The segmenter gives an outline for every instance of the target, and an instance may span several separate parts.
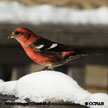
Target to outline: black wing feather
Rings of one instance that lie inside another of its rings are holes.
[[[59,43],[48,40],[48,39],[41,38],[32,44],[36,45],[34,46],[45,45],[39,50],[44,51],[52,51],[57,52],[70,51],[74,50],[74,49],[68,46],[62,45],[64,44],[59,44]],[[53,48],[49,48],[52,47],[50,46],[54,44],[57,44],[57,46]]]

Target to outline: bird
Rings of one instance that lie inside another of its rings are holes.
[[[17,40],[21,45],[27,55],[35,62],[41,65],[44,65],[45,67],[44,69],[46,70],[47,69],[49,70],[64,64],[65,63],[70,62],[68,61],[73,60],[79,57],[88,55],[89,53],[86,51],[81,50],[74,48],[73,48],[70,46],[64,45],[60,43],[49,40],[38,35],[34,33],[29,29],[24,27],[20,27],[13,30],[13,31],[9,37],[9,38],[13,38]]]

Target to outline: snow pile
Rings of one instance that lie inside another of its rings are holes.
[[[41,102],[49,100],[52,102],[56,102],[55,101],[59,102],[59,101],[81,103],[81,101],[83,101],[91,94],[84,90],[80,87],[78,85],[76,82],[77,81],[72,80],[72,78],[64,74],[59,72],[49,71],[43,71],[41,72],[33,73],[22,78],[17,81],[16,88],[16,96],[23,99],[28,98],[32,100],[32,101],[36,101]]]
[[[28,98],[32,101],[37,102],[49,102],[47,101],[54,102],[71,102],[83,105],[85,105],[85,102],[104,102],[104,106],[103,108],[108,108],[108,95],[106,94],[100,93],[92,94],[82,88],[78,85],[76,81],[75,81],[70,77],[60,72],[52,71],[40,71],[42,72],[38,72],[32,73],[23,77],[16,81],[14,81],[4,82],[0,83],[0,94],[14,95],[20,99],[18,100],[23,100],[27,98]],[[92,108],[97,108],[97,107],[93,106]],[[99,106],[98,107],[99,108],[100,108]],[[102,105],[101,107],[102,108]]]
[[[43,24],[55,24],[60,25],[58,24],[67,25],[77,25],[81,24],[84,25],[88,24],[95,25],[101,24],[104,25],[108,25],[108,8],[106,7],[102,7],[97,9],[87,10],[77,10],[66,8],[59,8],[48,5],[43,5],[31,7],[26,6],[21,4],[17,2],[9,2],[11,3],[4,2],[0,2],[0,23],[5,23],[20,24],[18,23],[32,24],[36,25]]]

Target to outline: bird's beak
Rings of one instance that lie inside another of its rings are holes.
[[[14,32],[11,32],[13,33],[9,35],[8,38],[8,39],[15,38]]]

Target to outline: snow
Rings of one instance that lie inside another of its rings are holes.
[[[89,24],[92,25],[108,25],[108,8],[106,7],[101,7],[97,9],[85,10],[78,10],[66,8],[60,7],[56,7],[49,5],[42,5],[31,7],[23,5],[17,2],[0,2],[0,23],[4,23],[19,24],[21,23],[28,24],[38,25],[43,24],[48,24],[61,25],[59,24],[66,25],[80,25],[78,24],[85,25]]]
[[[19,99],[14,102],[20,102],[24,103],[26,98],[30,99],[33,102],[54,102],[58,103],[63,102],[77,103],[78,104],[85,105],[85,102],[104,102],[104,106],[89,106],[92,108],[108,108],[108,95],[103,93],[96,93],[94,94],[90,93],[82,88],[77,84],[77,82],[67,75],[64,74],[60,72],[55,71],[51,71],[48,70],[44,71],[36,72],[26,75],[18,80],[16,81],[2,82],[4,81],[0,80],[0,94],[7,95],[13,95]]]
[[[0,93],[2,93],[4,95],[16,95],[14,94],[15,92],[14,91],[16,83],[16,81],[10,81],[6,82],[0,83]]]
[[[58,101],[56,102],[62,101],[66,102],[66,101],[70,102],[74,101],[75,102],[74,98],[75,99],[78,104],[81,100],[85,100],[84,99],[91,94],[86,91],[85,91],[80,87],[79,87],[77,83],[68,76],[64,74],[59,72],[49,71],[41,71],[43,72],[38,72],[30,74],[31,75],[26,75],[26,76],[18,80],[16,84],[16,96],[22,98],[22,99],[29,98],[32,100],[30,101],[35,101],[42,102],[48,100],[50,100],[52,102]],[[76,97],[79,97],[79,95],[82,97],[78,98]],[[35,87],[34,85],[35,83]],[[75,87],[75,91],[74,89]]]

